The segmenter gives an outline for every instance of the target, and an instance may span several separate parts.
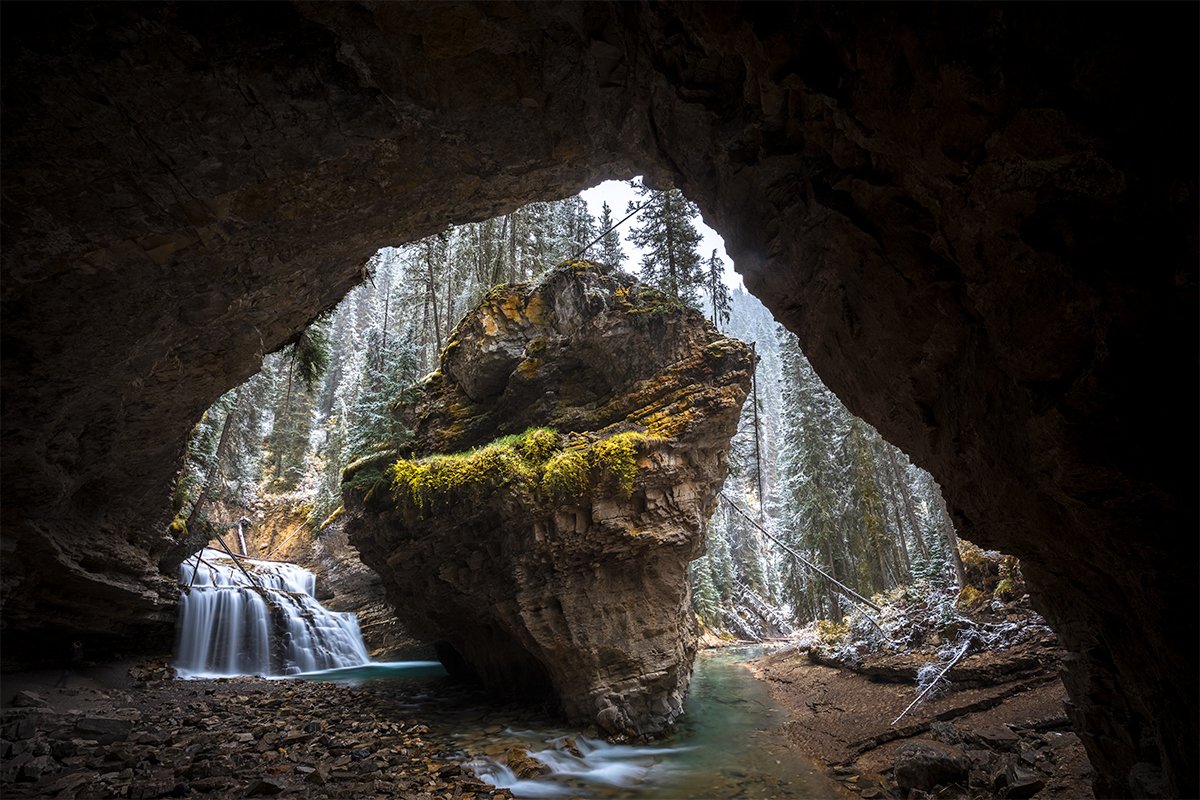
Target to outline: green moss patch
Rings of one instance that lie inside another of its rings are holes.
[[[387,449],[360,457],[345,467],[342,473],[342,488],[360,496],[365,501],[369,501],[381,487],[386,485],[390,462],[395,458],[395,450]]]
[[[608,483],[627,496],[632,493],[638,470],[637,461],[640,450],[649,439],[646,435],[635,432],[620,433],[595,442],[570,442],[551,428],[531,428],[520,434],[503,437],[481,447],[462,453],[439,455],[418,459],[398,459],[390,468],[391,486],[396,500],[424,517],[431,512],[465,501],[477,501],[500,489],[522,495],[536,505],[545,508],[555,508],[577,502],[597,487]]]
[[[568,450],[554,455],[546,462],[540,484],[541,492],[557,507],[579,500],[591,489],[590,470],[586,459],[582,453],[577,450]]]
[[[648,440],[645,435],[633,432],[618,434],[592,444],[588,451],[588,461],[594,472],[603,477],[611,478],[623,494],[627,495],[631,494],[637,471],[637,457],[639,449]]]
[[[614,292],[614,296],[617,302],[627,314],[673,314],[681,312],[688,308],[683,302],[654,288],[638,284],[631,287],[619,287]]]

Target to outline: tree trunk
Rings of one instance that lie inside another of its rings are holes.
[[[896,549],[898,553],[899,563],[904,580],[911,578],[911,561],[909,555],[906,535],[904,529],[904,522],[900,512],[901,502],[897,493],[893,470],[893,480],[886,481],[888,492],[888,506],[895,521],[897,534],[896,541]],[[894,464],[894,457],[891,453],[888,445],[884,443],[883,447]]]
[[[441,326],[438,304],[436,280],[433,261],[432,245],[426,242],[426,271],[427,294],[433,317],[433,328],[436,346],[435,359],[441,354],[442,349]]]
[[[673,223],[671,216],[670,190],[663,194],[664,202],[664,221],[668,267],[667,285],[669,289],[669,293],[678,298],[680,294],[673,238]]]
[[[934,500],[939,516],[941,531],[949,553],[955,572],[957,583],[960,590],[967,585],[965,572],[960,555],[957,536],[939,485],[934,482]]]
[[[454,324],[454,270],[451,268],[446,270],[446,298],[444,308],[443,323],[445,327],[444,333],[438,340],[448,340]]]
[[[503,260],[506,242],[509,238],[509,223],[511,215],[505,215],[502,219],[502,223],[500,232],[496,241],[496,250],[490,275],[489,286],[495,285],[501,282],[500,278],[503,268]],[[515,251],[515,239],[510,247]],[[513,258],[515,261],[515,253],[514,251]]]
[[[928,559],[929,554],[921,533],[920,527],[915,514],[907,482],[903,480],[902,475],[895,458],[894,451],[889,447],[887,451],[894,480],[901,494],[906,515],[912,528],[917,551],[923,559]]]
[[[272,479],[277,480],[281,477],[283,450],[280,444],[278,435],[274,435],[276,430],[280,429],[281,424],[285,426],[289,423],[291,398],[292,394],[295,362],[295,351],[294,344],[289,365],[289,369],[284,408],[281,417],[274,420],[272,429],[275,451],[273,459]],[[282,432],[286,434],[286,429]]]
[[[378,365],[378,370],[382,375],[385,365],[385,354],[387,349],[388,331],[388,322],[390,298],[390,285],[384,295],[384,309]]]
[[[826,581],[827,598],[829,603],[831,621],[837,623],[842,622],[842,614],[837,591],[832,584]],[[828,536],[825,536],[822,545],[822,555],[829,567],[829,573],[837,580],[843,580],[837,572]]]
[[[512,223],[510,227],[509,236],[510,257],[508,282],[512,283],[516,282],[516,276],[518,259],[517,238],[517,228],[519,220],[517,214],[520,212],[514,211],[512,215]]]
[[[756,343],[752,342],[751,345],[754,371],[752,373],[752,390],[753,420],[755,439],[755,459],[756,481],[759,504],[759,517],[761,521],[765,512],[765,502],[762,469],[760,424],[758,409],[757,374],[758,359],[756,349]]]
[[[429,352],[430,339],[429,334],[429,297],[427,291],[423,296],[422,323],[422,363],[426,370],[431,369],[432,362]]]
[[[219,476],[219,465],[226,448],[232,428],[231,421],[237,406],[237,394],[224,420],[213,461],[197,499],[190,512],[185,524],[191,526],[199,513],[203,505],[207,502],[210,488]]]

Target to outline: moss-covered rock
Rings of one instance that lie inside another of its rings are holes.
[[[639,451],[650,439],[643,434],[635,432],[619,433],[591,442],[577,435],[566,441],[552,428],[532,428],[521,434],[503,437],[483,446],[466,452],[413,459],[400,458],[387,470],[395,498],[422,517],[459,502],[478,501],[501,489],[541,510],[550,510],[581,499],[594,487],[609,481],[627,496],[631,493],[637,473]],[[566,452],[561,448],[564,441],[572,442]]]
[[[581,260],[562,264],[539,283],[494,287],[450,336],[436,377],[425,380],[414,401],[396,410],[415,437],[400,452],[355,463],[343,475],[347,529],[365,562],[382,574],[391,602],[410,631],[441,642],[444,663],[502,690],[554,695],[567,716],[615,735],[642,736],[661,732],[680,714],[697,638],[688,595],[687,564],[703,551],[701,524],[711,513],[727,468],[726,451],[749,387],[753,355],[745,344],[723,337],[698,314],[618,273]]]

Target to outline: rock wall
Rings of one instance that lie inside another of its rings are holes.
[[[443,663],[453,671],[471,673],[501,692],[553,696],[568,718],[624,738],[660,734],[681,712],[696,647],[695,617],[690,601],[687,564],[703,552],[703,530],[727,471],[727,450],[750,386],[752,355],[746,344],[719,335],[700,315],[619,273],[610,274],[585,261],[560,267],[537,285],[497,288],[459,324],[419,398],[398,411],[416,437],[399,452],[368,456],[345,473],[346,528],[363,561],[382,575],[389,600],[407,629],[438,644]]]
[[[84,634],[115,643],[167,641],[173,591],[156,570],[170,482],[186,433],[201,411],[354,284],[371,251],[610,178],[640,173],[681,186],[723,233],[747,284],[801,340],[815,368],[842,399],[938,478],[966,537],[1020,556],[1038,604],[1074,655],[1065,677],[1101,795],[1143,794],[1140,776],[1162,767],[1172,794],[1200,795],[1196,640],[1197,615],[1196,456],[1197,73],[1195,4],[1073,6],[768,4],[345,4],[205,6],[186,4],[6,5],[3,11],[3,573],[4,658],[37,654],[32,641]]]

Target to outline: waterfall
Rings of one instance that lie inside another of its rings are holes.
[[[328,611],[315,598],[316,575],[294,564],[240,558],[240,562],[253,579],[247,577],[228,554],[209,547],[180,566],[180,580],[184,587],[180,600],[179,639],[175,666],[180,677],[200,677],[250,675],[284,675],[361,665],[369,662],[355,614]]]

